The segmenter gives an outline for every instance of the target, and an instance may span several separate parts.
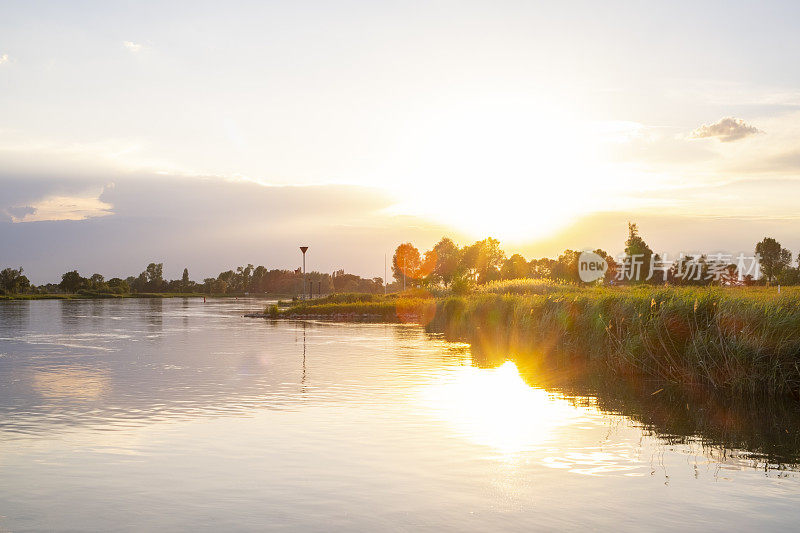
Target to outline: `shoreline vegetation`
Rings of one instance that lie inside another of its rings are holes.
[[[291,298],[291,296],[284,294],[271,294],[267,293],[253,294],[225,294],[203,293],[184,293],[178,292],[156,293],[126,293],[122,294],[106,293],[80,292],[76,293],[11,294],[5,295],[0,294],[0,301],[35,300],[77,300],[100,299],[135,299],[158,298],[198,298],[221,299],[254,297],[261,298]]]
[[[608,369],[616,376],[636,376],[687,387],[704,387],[725,395],[800,396],[800,265],[795,267],[791,252],[770,236],[755,245],[751,266],[730,262],[731,256],[683,256],[672,263],[655,253],[642,237],[636,224],[629,223],[624,253],[617,262],[601,248],[591,253],[606,266],[600,277],[588,282],[581,277],[581,251],[567,250],[556,259],[526,259],[517,254],[507,257],[496,239],[488,238],[460,248],[447,237],[422,254],[412,243],[399,244],[391,261],[394,278],[412,289],[390,295],[337,295],[287,306],[270,306],[262,316],[274,318],[326,319],[417,323],[449,340],[466,341],[476,350],[548,370],[580,367]]]
[[[496,239],[488,238],[460,247],[447,237],[422,254],[411,242],[398,245],[390,265],[395,282],[387,286],[381,278],[366,279],[339,271],[330,274],[241,266],[199,283],[191,281],[186,268],[180,280],[164,280],[162,263],[150,263],[138,277],[108,279],[97,273],[86,279],[76,271],[65,272],[60,283],[33,287],[19,268],[0,271],[0,294],[10,298],[47,298],[257,296],[295,294],[294,300],[271,305],[262,313],[247,314],[252,317],[416,323],[451,340],[466,341],[482,350],[553,367],[571,367],[578,362],[610,369],[618,375],[634,374],[686,386],[702,386],[735,394],[800,395],[800,265],[795,266],[792,253],[768,236],[754,246],[755,271],[730,261],[730,257],[684,256],[673,262],[666,261],[645,242],[636,224],[629,223],[623,254],[616,260],[600,248],[591,253],[604,267],[599,278],[582,279],[582,252],[567,249],[556,259],[526,259],[517,253],[508,257]]]
[[[488,284],[467,295],[435,294],[421,289],[385,296],[350,294],[297,303],[284,308],[270,306],[262,316],[269,318],[356,320],[415,323],[450,340],[465,341],[484,352],[496,353],[552,368],[569,367],[577,363],[603,366],[618,375],[638,375],[686,386],[700,386],[735,394],[800,395],[800,288],[748,287],[578,286],[533,280],[516,280]]]
[[[168,280],[163,277],[163,263],[151,263],[137,276],[107,278],[97,273],[85,278],[76,270],[63,273],[60,283],[49,283],[37,286],[31,284],[21,267],[0,269],[0,299],[56,299],[137,297],[141,298],[178,297],[241,297],[254,296],[258,297],[293,298],[305,293],[316,296],[341,292],[357,292],[376,293],[385,291],[382,278],[367,279],[339,270],[330,274],[313,271],[303,275],[301,270],[271,269],[250,264],[222,272],[215,278],[205,278],[201,283],[190,279],[188,268],[184,269],[180,279]]]

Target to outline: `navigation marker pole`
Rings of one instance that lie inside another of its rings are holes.
[[[307,251],[309,247],[307,246],[300,246],[300,249],[302,253],[303,261],[303,300],[306,300],[306,268],[305,263],[306,251]]]

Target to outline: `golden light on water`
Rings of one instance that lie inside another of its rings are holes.
[[[553,438],[558,428],[568,425],[584,415],[583,411],[565,400],[555,397],[544,390],[533,388],[525,383],[513,362],[508,361],[498,368],[489,370],[472,367],[462,367],[453,374],[447,375],[441,381],[425,389],[422,394],[422,402],[459,435],[476,444],[488,446],[502,455],[511,456],[544,444]]]
[[[109,387],[109,378],[107,374],[100,370],[88,368],[55,368],[57,369],[37,370],[32,379],[32,388],[42,396],[52,400],[65,399],[84,401],[90,401],[99,399]]]

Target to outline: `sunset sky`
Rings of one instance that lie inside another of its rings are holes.
[[[375,2],[192,2],[163,3],[71,2],[4,2],[0,19],[0,266],[23,266],[34,284],[58,280],[62,272],[76,268],[83,274],[132,275],[152,261],[164,262],[166,277],[178,277],[185,265],[196,280],[246,262],[293,269],[299,262],[298,244],[310,244],[309,269],[383,276],[384,256],[405,240],[427,248],[446,233],[462,244],[488,236],[499,237],[508,253],[552,257],[565,248],[604,248],[615,254],[622,250],[628,220],[638,221],[643,236],[657,252],[752,252],[755,242],[770,234],[795,253],[800,252],[800,63],[800,4],[789,2]]]

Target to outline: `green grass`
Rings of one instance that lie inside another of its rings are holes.
[[[81,296],[73,294],[13,294],[11,295],[0,295],[0,300],[30,300],[53,299],[70,299],[81,298]]]
[[[401,321],[410,321],[426,317],[432,318],[435,307],[435,301],[431,298],[409,296],[399,297],[395,295],[391,296],[363,295],[363,298],[357,298],[353,295],[333,295],[329,297],[296,304],[281,312],[280,316],[289,317],[311,316],[332,317],[339,315],[343,318],[365,316],[390,322]],[[276,315],[277,309],[268,308],[266,313],[272,316]]]
[[[305,301],[294,302],[285,309],[279,312],[277,308],[268,307],[266,313],[271,316],[294,317],[312,316],[321,317],[334,317],[345,318],[366,316],[371,318],[389,322],[431,319],[435,310],[435,301],[427,291],[415,289],[401,294],[397,293],[385,295],[354,293],[346,293],[334,294],[321,298]]]

